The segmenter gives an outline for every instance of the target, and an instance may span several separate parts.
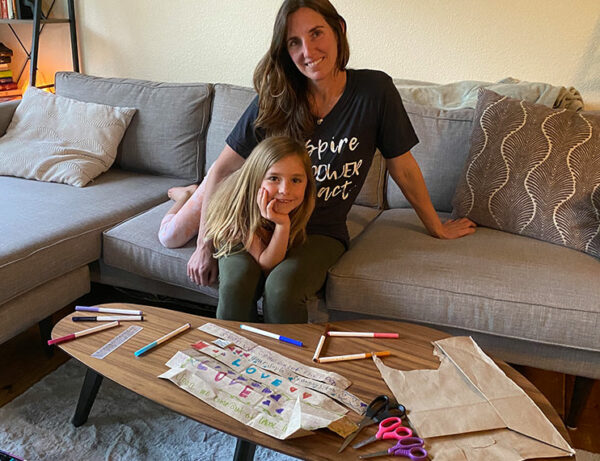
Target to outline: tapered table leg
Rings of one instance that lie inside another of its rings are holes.
[[[88,368],[85,377],[77,405],[75,413],[72,419],[72,424],[76,427],[83,425],[87,420],[93,404],[100,386],[102,382],[103,376]]]
[[[251,461],[254,459],[254,455],[256,448],[255,444],[242,439],[238,438],[236,444],[235,452],[233,459],[235,461]]]

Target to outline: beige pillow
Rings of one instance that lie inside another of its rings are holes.
[[[532,237],[568,247],[600,258],[600,116],[587,112],[576,112],[564,109],[553,109],[500,95],[489,90],[480,90],[471,142],[471,148],[453,200],[454,216],[466,216],[481,225]]]
[[[29,87],[23,97],[4,136],[0,138],[0,175],[5,175],[50,182],[57,182],[82,187],[102,173],[108,170],[115,160],[118,146],[136,110],[132,108],[123,108],[91,103],[86,103],[48,93],[33,87]]]

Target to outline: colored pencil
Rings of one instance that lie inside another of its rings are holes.
[[[117,321],[115,321],[110,323],[91,328],[84,330],[68,335],[54,339],[48,340],[48,345],[57,344],[75,339],[79,337],[94,333],[108,329],[119,325],[120,323]]]
[[[313,358],[312,357],[313,362],[317,362],[319,358],[322,348],[326,339],[326,336],[324,335],[323,334],[320,338],[319,342],[315,351]]]
[[[104,321],[143,321],[143,316],[139,315],[114,315],[112,316],[101,316],[79,317],[72,317],[72,321],[77,322],[90,322],[95,321],[99,322]]]
[[[118,314],[131,315],[141,315],[144,313],[140,310],[133,310],[123,309],[109,308],[90,306],[76,306],[74,310],[79,311],[91,312],[104,313]]]
[[[153,348],[165,342],[175,336],[190,328],[191,328],[191,324],[187,323],[174,330],[153,342],[145,346],[134,353],[134,355],[138,357]]]
[[[353,332],[333,331],[329,331],[327,334],[332,337],[359,337],[382,338],[399,338],[399,333],[386,333],[364,332]]]
[[[241,324],[240,327],[241,329],[252,332],[288,343],[300,347],[304,346],[302,342],[277,334],[266,331],[253,327],[247,325]]]
[[[319,363],[325,363],[342,361],[355,360],[367,358],[374,356],[382,357],[383,356],[389,356],[391,351],[380,351],[378,352],[373,352],[357,354],[353,354],[338,356],[322,357],[317,359]]]

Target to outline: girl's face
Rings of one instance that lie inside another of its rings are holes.
[[[315,83],[332,76],[337,66],[337,39],[334,31],[319,13],[307,7],[303,7],[289,15],[288,19],[286,43],[288,52],[292,60],[301,73]]]
[[[281,214],[289,214],[303,202],[307,183],[307,179],[302,160],[296,155],[290,155],[278,161],[269,168],[265,175],[260,187],[267,191],[267,201],[275,200],[274,211]]]

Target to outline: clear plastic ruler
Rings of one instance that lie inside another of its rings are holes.
[[[107,343],[91,355],[92,357],[102,359],[115,350],[136,334],[144,328],[140,326],[134,325],[128,328],[124,331],[112,339]]]

